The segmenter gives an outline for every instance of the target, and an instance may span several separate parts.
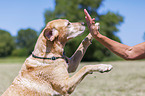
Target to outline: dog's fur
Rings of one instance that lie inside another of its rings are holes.
[[[54,20],[48,23],[40,35],[38,39],[34,49],[33,54],[40,57],[51,58],[52,56],[59,57],[65,57],[65,59],[61,58],[54,60],[35,58],[31,55],[27,58],[22,67],[18,75],[14,80],[11,86],[6,90],[2,96],[63,96],[69,96],[73,91],[77,85],[86,75],[95,71],[98,71],[103,72],[108,71],[112,69],[112,66],[103,64],[97,65],[87,65],[85,66],[77,72],[74,76],[70,77],[69,76],[68,72],[73,72],[75,71],[85,52],[87,48],[91,43],[92,36],[89,34],[82,42],[74,54],[71,58],[66,57],[63,55],[64,47],[67,41],[81,34],[82,34],[85,29],[85,27],[80,23],[71,23],[67,20],[59,19],[58,20]],[[66,58],[67,60],[69,62],[66,62]]]

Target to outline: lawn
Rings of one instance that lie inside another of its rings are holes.
[[[111,72],[105,73],[94,73],[90,75],[89,75],[80,83],[72,94],[71,96],[145,96],[145,61],[117,61],[113,62],[85,62],[81,63],[77,71],[82,67],[85,65],[94,64],[104,63],[105,64],[109,64],[113,65],[113,69]],[[12,82],[15,77],[18,73],[25,59],[26,58],[17,58],[19,59],[13,58],[14,59],[7,58],[9,59],[0,59],[0,95],[3,93]],[[75,73],[71,74],[72,75]]]

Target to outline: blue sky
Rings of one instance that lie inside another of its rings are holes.
[[[0,29],[6,30],[10,32],[13,36],[16,36],[18,31],[19,30],[23,28],[23,29],[30,28],[34,29],[39,32],[44,25],[44,13],[46,9],[50,9],[53,10],[54,8],[54,0],[1,0],[0,3]],[[144,42],[143,37],[143,35],[145,31],[145,0],[104,0],[103,5],[100,7],[99,12],[102,14],[108,12],[106,11],[110,11],[121,14],[124,18],[124,22],[119,26],[117,27],[121,30],[116,34],[121,39],[122,43],[127,45],[131,46]]]

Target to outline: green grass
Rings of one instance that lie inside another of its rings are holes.
[[[113,67],[114,67],[112,71],[108,73],[102,73],[104,74],[99,73],[95,73],[86,77],[76,89],[72,96],[145,96],[145,61],[122,61],[120,62],[103,62],[105,63],[113,65]],[[92,63],[90,64],[96,64],[94,63],[96,62]],[[87,64],[89,64],[88,62]]]
[[[10,64],[23,63],[25,61],[26,57],[6,57],[4,58],[0,58],[0,64]]]
[[[100,62],[102,63],[109,64],[113,65],[113,69],[111,72],[105,73],[94,73],[90,75],[89,75],[80,83],[72,94],[71,96],[145,96],[145,61],[117,61],[113,62]],[[4,63],[5,61],[0,59],[0,95],[3,93],[12,82],[15,77],[18,73],[22,65],[24,58],[22,59],[15,59],[17,60],[11,59],[13,60],[13,64],[11,64],[11,60],[9,59],[7,60],[6,64]],[[82,67],[85,65],[94,64],[98,64],[98,62],[88,62],[84,63],[81,63],[77,71]],[[75,73],[71,74],[72,75]]]

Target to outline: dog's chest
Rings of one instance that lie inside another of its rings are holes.
[[[39,64],[34,64],[39,66],[35,67],[34,68],[31,72],[30,70],[30,73],[33,74],[33,76],[35,76],[47,81],[56,80],[65,79],[63,78],[68,78],[69,75],[67,69],[68,66],[66,62],[64,61],[66,60],[62,60],[60,59],[61,60],[57,59],[59,60],[55,60],[52,62],[46,62],[42,64],[42,62],[36,62]]]

